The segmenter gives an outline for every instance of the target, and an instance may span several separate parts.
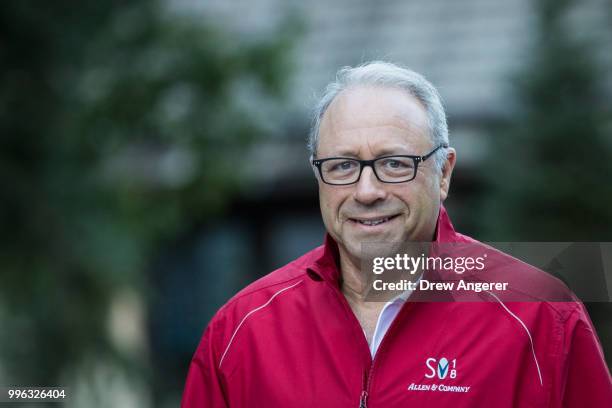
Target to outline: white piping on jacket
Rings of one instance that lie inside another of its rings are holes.
[[[533,340],[529,330],[523,321],[511,311],[507,307],[494,293],[487,291],[490,295],[494,297],[505,310],[520,323],[525,330],[529,338],[532,353],[536,366],[541,386],[543,386],[543,382],[539,364],[536,356],[535,351]]]
[[[262,305],[252,310],[246,314],[234,331],[226,348],[220,360],[218,368],[220,369],[222,363],[238,331],[248,317],[254,313],[260,310],[269,305],[276,296],[285,291],[294,287],[303,282],[303,280],[301,280],[296,283],[285,288],[281,289],[272,295],[268,301]]]

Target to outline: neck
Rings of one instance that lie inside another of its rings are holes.
[[[359,303],[364,302],[364,300],[368,290],[368,278],[361,267],[361,260],[350,256],[343,248],[339,248],[340,268],[342,279],[341,290],[346,297],[351,300]]]
[[[372,283],[368,271],[362,270],[362,260],[353,256],[343,247],[339,244],[338,248],[339,252],[339,264],[341,276],[341,290],[345,297],[352,303],[363,304],[370,291]],[[396,280],[405,279],[412,281],[417,281],[422,274],[421,266],[418,270],[412,273],[408,272],[398,274]],[[415,252],[414,257],[424,249],[420,248],[417,250],[412,247],[412,252]],[[436,241],[435,230],[434,230],[431,241]],[[381,291],[377,291],[376,295],[384,297],[384,295]]]

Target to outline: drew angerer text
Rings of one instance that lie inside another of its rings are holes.
[[[385,282],[381,280],[374,280],[373,285],[373,289],[379,291],[412,291],[416,290],[427,291],[447,291],[460,290],[473,291],[478,293],[484,291],[496,290],[497,291],[507,291],[508,283],[497,282],[493,283],[487,282],[471,282],[462,280],[449,282],[433,282],[423,279],[416,281],[411,281],[404,279],[396,282]]]

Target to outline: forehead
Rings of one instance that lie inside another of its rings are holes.
[[[336,96],[323,116],[320,127],[318,151],[320,155],[345,152],[357,155],[376,155],[378,151],[387,150],[399,153],[419,152],[431,145],[426,111],[418,99],[400,89],[371,86],[362,86],[346,89]]]

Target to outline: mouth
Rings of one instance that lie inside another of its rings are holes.
[[[399,215],[390,215],[392,216],[388,216],[376,218],[349,218],[350,221],[367,227],[372,227],[377,226],[388,223],[390,221],[398,216]]]

